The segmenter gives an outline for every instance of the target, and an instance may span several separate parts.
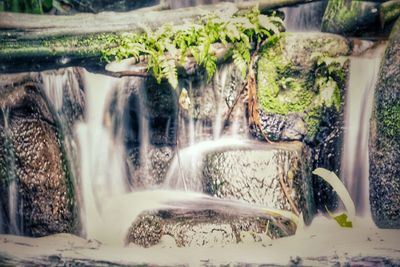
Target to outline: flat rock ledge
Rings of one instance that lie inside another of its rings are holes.
[[[166,243],[171,242],[171,245],[181,247],[219,247],[232,244],[254,242],[261,242],[295,234],[296,229],[296,225],[290,220],[278,217],[274,218],[259,214],[258,215],[240,214],[239,210],[235,215],[228,211],[207,209],[196,210],[186,209],[169,209],[142,213],[129,229],[126,243],[132,243],[144,247],[150,247],[158,244],[162,242]]]

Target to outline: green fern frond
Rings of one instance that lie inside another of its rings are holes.
[[[176,61],[172,58],[167,58],[164,56],[162,56],[160,60],[162,62],[160,63],[161,69],[162,77],[166,78],[173,88],[176,89],[178,85],[178,81],[177,68],[175,62]]]

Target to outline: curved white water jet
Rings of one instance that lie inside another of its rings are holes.
[[[385,44],[383,44],[357,57],[351,57],[350,68],[350,76],[345,106],[344,133],[343,151],[341,167],[341,176],[356,206],[357,215],[370,217],[369,192],[369,184],[368,180],[369,174],[368,144],[370,120],[375,89],[375,85],[377,80],[381,59],[385,48]]]

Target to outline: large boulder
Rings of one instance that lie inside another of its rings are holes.
[[[52,96],[43,90],[44,86],[42,82],[46,74],[31,73],[5,76],[1,76],[0,99],[0,104],[2,108],[0,123],[0,184],[2,209],[7,215],[5,220],[6,232],[19,233],[35,236],[41,236],[55,233],[76,231],[76,216],[75,211],[73,177],[66,154],[67,145],[63,139],[65,132],[59,127],[61,123],[66,125],[72,120],[82,115],[83,106],[70,112],[62,123],[57,113],[67,106],[75,102],[68,93],[71,88],[64,83],[57,88],[56,83],[48,83],[49,91],[54,96],[61,97],[59,105],[49,104]],[[63,70],[67,76],[77,74],[72,70]],[[79,82],[76,81],[77,98],[80,96]],[[72,82],[68,77],[66,82]]]
[[[313,160],[310,164],[313,168],[322,167],[340,174],[340,168],[341,148],[344,95],[346,80],[348,73],[348,61],[346,56],[350,54],[350,45],[347,39],[340,36],[331,34],[307,32],[308,33],[287,33],[276,42],[272,42],[263,52],[258,62],[257,82],[258,86],[257,91],[259,103],[262,134],[259,129],[253,128],[253,133],[261,138],[266,135],[271,141],[292,141],[296,140],[306,142],[312,149],[311,153]],[[326,206],[332,210],[336,207],[336,198],[330,187],[318,179],[314,179],[315,202],[319,210],[324,211]]]
[[[305,146],[300,142],[272,145],[249,142],[251,143],[240,144],[212,145],[200,142],[199,147],[211,147],[200,152],[199,148],[180,153],[180,160],[173,164],[173,169],[166,181],[168,187],[177,188],[206,193],[210,195],[229,200],[238,200],[260,206],[299,213],[303,213],[306,223],[310,222],[314,212],[313,192],[310,169],[309,152]]]
[[[400,125],[400,24],[400,20],[398,20],[393,28],[385,54],[382,62],[374,99],[374,107],[371,121],[370,138],[370,199],[372,216],[377,226],[384,228],[400,228]]]
[[[203,190],[207,193],[224,199],[239,200],[261,206],[294,212],[302,212],[306,222],[310,223],[314,212],[314,207],[311,175],[309,167],[310,161],[310,157],[306,148],[303,144],[299,142],[294,143],[271,145],[257,145],[252,148],[234,149],[214,152],[207,155],[203,169],[204,180],[203,181]]]
[[[383,26],[390,25],[400,14],[400,5],[398,1],[374,1],[352,0],[337,0],[335,1],[329,1],[322,20],[321,29],[322,31],[346,35],[361,35],[370,34],[373,32],[381,34]]]
[[[221,203],[213,206],[209,203],[203,208],[201,203],[192,203],[193,206],[199,206],[199,208],[167,209],[142,213],[131,226],[128,232],[126,243],[132,243],[140,246],[147,247],[153,246],[157,244],[182,247],[216,247],[239,243],[267,242],[272,239],[289,236],[294,234],[296,230],[296,226],[294,222],[287,218],[278,215],[270,216],[265,213],[260,212],[242,211],[238,208],[234,209],[228,204]]]
[[[337,35],[318,33],[289,33],[263,52],[258,63],[258,71],[257,76],[259,105],[264,133],[272,140],[313,140],[318,132],[320,123],[326,109],[333,109],[339,113],[341,109],[345,78],[347,70],[343,56],[349,55],[350,48],[347,40]]]

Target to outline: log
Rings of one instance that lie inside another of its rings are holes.
[[[60,16],[23,14],[7,12],[0,13],[0,38],[7,40],[20,40],[44,38],[64,36],[75,36],[108,32],[121,32],[128,31],[130,32],[143,31],[143,25],[152,28],[157,28],[166,23],[172,23],[177,24],[188,19],[193,19],[207,12],[231,12],[235,13],[239,10],[248,9],[258,5],[261,10],[274,9],[283,6],[304,3],[314,1],[312,0],[265,0],[263,1],[252,1],[240,3],[221,3],[213,5],[207,5],[195,7],[184,8],[173,10],[154,11],[155,7],[135,10],[128,12],[117,13],[111,12],[104,12],[97,14],[92,14],[82,13],[71,16]]]
[[[258,4],[262,10],[312,1],[312,0],[266,0],[264,1],[253,1],[241,3],[224,3],[172,10],[156,11],[146,8],[123,13],[105,12],[97,14],[78,14],[71,16],[36,15],[5,12],[0,12],[0,73],[8,73],[26,71],[37,71],[62,67],[75,66],[84,66],[91,70],[104,70],[105,62],[100,62],[101,52],[105,47],[101,40],[95,40],[99,34],[111,34],[127,32],[142,32],[145,26],[155,29],[167,23],[179,24],[186,20],[194,19],[208,12],[220,12],[233,14],[241,10],[253,7]]]

